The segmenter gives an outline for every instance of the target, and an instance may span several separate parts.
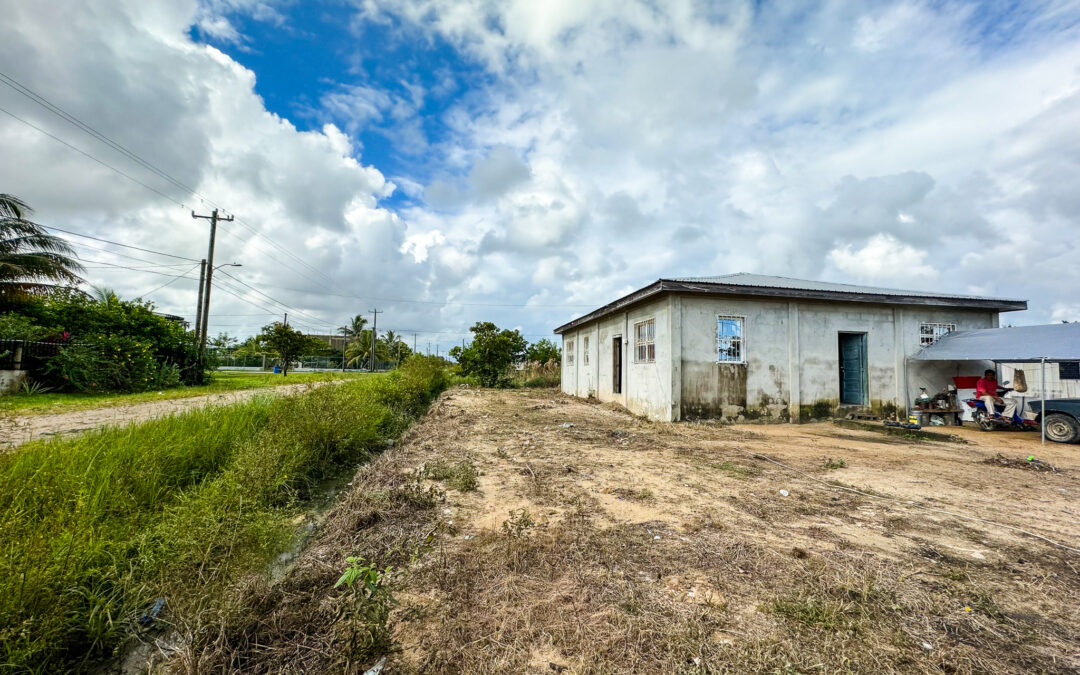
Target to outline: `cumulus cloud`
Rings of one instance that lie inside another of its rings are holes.
[[[937,278],[939,272],[926,262],[927,251],[902,242],[892,235],[880,234],[872,236],[861,248],[855,249],[851,244],[829,251],[827,259],[830,264],[845,274],[860,281],[900,283],[906,282],[910,285],[922,285],[924,280]]]
[[[0,41],[0,62],[44,96],[161,167],[181,183],[238,217],[219,228],[216,262],[240,261],[244,267],[225,271],[295,308],[290,320],[308,330],[331,331],[347,314],[369,309],[368,301],[331,295],[427,299],[429,269],[403,251],[407,227],[398,215],[378,205],[395,189],[379,170],[358,160],[350,137],[332,123],[314,131],[299,131],[292,123],[267,111],[254,89],[255,75],[213,47],[193,43],[187,35],[189,27],[206,16],[206,8],[192,3],[116,3],[92,7],[87,2],[9,7]],[[33,204],[42,223],[197,259],[206,255],[207,223],[191,219],[191,209],[207,214],[214,205],[152,174],[7,89],[1,105],[144,182],[162,195],[128,180],[13,119],[0,119],[0,140],[8,157],[24,157],[26,162],[0,162],[0,186]],[[284,308],[220,274],[211,329],[250,332],[284,313]],[[123,296],[143,295],[169,279],[148,273],[94,269],[90,280],[114,288]],[[163,310],[191,317],[194,312],[193,281],[180,280],[149,295]],[[401,305],[397,325],[437,323],[438,305]],[[83,249],[84,257],[137,267],[141,263],[101,251]]]
[[[1068,317],[1075,305],[1067,289],[1079,288],[1080,176],[1080,10],[1065,0],[1036,0],[1020,9],[955,2],[817,3],[791,4],[616,1],[354,0],[354,23],[374,22],[399,45],[446,45],[483,72],[473,89],[427,119],[428,103],[462,87],[449,68],[425,89],[408,77],[390,87],[371,79],[336,85],[292,109],[319,124],[306,132],[268,111],[255,90],[255,75],[221,52],[189,38],[193,25],[212,43],[259,47],[237,31],[238,15],[290,29],[281,3],[255,0],[38,4],[9,8],[0,40],[0,60],[47,96],[228,208],[305,266],[237,224],[222,228],[220,259],[242,259],[245,278],[322,319],[335,321],[377,302],[394,311],[396,327],[457,329],[485,317],[541,335],[570,316],[662,276],[743,271],[1029,297],[1032,309],[1018,323]],[[210,207],[151,176],[145,179],[185,204],[182,209],[9,119],[0,119],[0,145],[19,162],[0,162],[0,186],[40,207],[41,220],[201,258],[206,227],[187,212]],[[395,167],[392,181],[366,159],[356,135],[374,127],[422,170]],[[49,129],[72,133],[32,104],[0,89],[0,104]],[[179,282],[154,295],[166,310],[190,314],[190,285]],[[100,274],[127,295],[154,285],[144,276]],[[225,293],[221,314],[257,313]],[[136,170],[89,139],[70,136],[87,149]]]

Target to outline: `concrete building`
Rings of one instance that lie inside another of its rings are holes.
[[[555,329],[563,341],[562,388],[565,393],[619,403],[635,413],[666,421],[700,418],[770,418],[780,421],[797,421],[843,414],[853,409],[886,413],[905,409],[921,385],[934,392],[949,384],[953,375],[981,374],[981,364],[909,362],[907,358],[948,331],[998,327],[998,313],[1026,309],[1026,301],[855,286],[750,274],[737,274],[714,277],[662,279]]]

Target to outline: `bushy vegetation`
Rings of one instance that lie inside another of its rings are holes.
[[[484,387],[551,387],[559,385],[561,351],[551,340],[542,339],[530,345],[517,330],[500,329],[492,322],[477,322],[470,330],[474,336],[472,342],[465,346],[454,346],[448,354],[457,361],[459,373],[466,378],[474,378]]]
[[[201,384],[206,380],[207,370],[198,364],[195,336],[178,322],[154,313],[154,304],[140,300],[123,301],[107,290],[94,298],[78,291],[58,290],[44,296],[29,298],[17,305],[0,320],[0,339],[40,340],[65,344],[58,356],[40,364],[34,364],[32,378],[44,385],[60,391],[103,392],[137,392],[188,384]]]
[[[0,615],[0,663],[17,670],[48,672],[85,668],[112,652],[139,627],[139,619],[157,598],[165,598],[165,615],[175,624],[226,601],[228,587],[246,574],[262,573],[295,537],[295,520],[322,481],[358,463],[401,433],[447,383],[441,361],[414,356],[397,372],[319,388],[294,397],[260,398],[227,407],[206,408],[129,427],[101,430],[78,437],[31,443],[0,459]]]

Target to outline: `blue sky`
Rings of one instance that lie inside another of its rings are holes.
[[[798,3],[590,0],[336,0],[126,0],[97,4],[67,0],[11,7],[0,31],[0,59],[9,74],[198,190],[195,196],[164,181],[5,87],[0,89],[0,106],[154,187],[149,191],[17,121],[0,116],[0,143],[24,162],[0,164],[0,185],[37,206],[40,220],[196,259],[205,252],[205,224],[189,216],[217,204],[239,218],[220,233],[218,257],[243,263],[232,272],[271,299],[238,285],[223,292],[212,329],[248,334],[287,308],[309,330],[330,331],[352,314],[380,308],[380,326],[428,336],[443,349],[457,342],[475,320],[493,320],[538,338],[574,316],[661,277],[753,272],[800,278],[1029,299],[1031,310],[1007,318],[1017,324],[1080,319],[1080,225],[1080,6],[1076,1],[982,2],[951,0]],[[93,280],[127,295],[146,294],[168,312],[191,314],[193,282],[188,277],[169,284],[152,270],[94,270]]]

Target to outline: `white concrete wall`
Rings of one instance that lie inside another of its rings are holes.
[[[933,393],[951,384],[953,375],[979,374],[988,363],[944,364],[906,361],[920,349],[920,323],[956,323],[957,330],[996,327],[996,311],[912,306],[901,307],[858,303],[792,301],[780,299],[671,294],[578,328],[562,336],[564,341],[575,340],[575,364],[568,366],[564,351],[563,392],[620,403],[632,411],[661,421],[695,417],[801,419],[836,414],[839,406],[839,333],[866,333],[870,408],[880,413],[906,407],[923,385]],[[717,363],[716,350],[717,315],[744,316],[744,364]],[[634,324],[650,318],[656,321],[656,362],[635,363]],[[612,393],[612,337],[623,336],[623,394]],[[590,335],[588,366],[583,360],[584,335]]]
[[[565,393],[583,397],[594,396],[602,401],[619,403],[635,413],[655,419],[673,420],[672,391],[670,298],[662,298],[582,326],[563,334],[563,366],[562,389]],[[655,342],[656,360],[651,363],[635,363],[634,324],[649,319],[655,320]],[[622,393],[613,393],[613,340],[617,335],[623,338],[622,366],[623,370]],[[571,340],[575,341],[575,360],[572,365],[567,362],[565,345]],[[589,363],[585,365],[583,357],[584,338],[589,335]]]

